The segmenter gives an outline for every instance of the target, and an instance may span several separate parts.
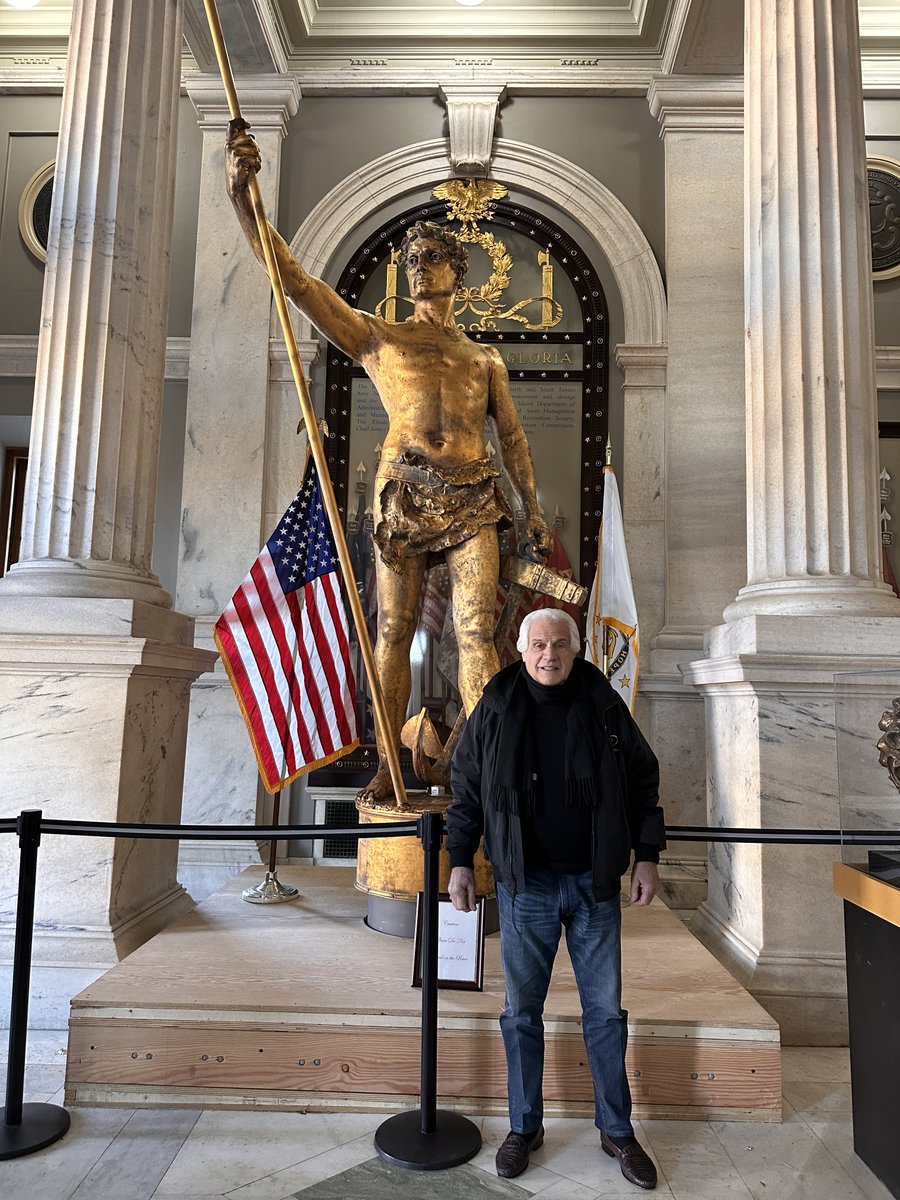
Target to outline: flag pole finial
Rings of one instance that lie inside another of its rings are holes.
[[[611,466],[612,462],[612,445],[610,436],[608,434],[607,438],[605,458],[605,466]]]

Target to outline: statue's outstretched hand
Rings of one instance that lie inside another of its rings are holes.
[[[247,191],[252,175],[259,172],[262,162],[259,148],[253,137],[241,126],[241,122],[232,122],[229,128],[229,136],[225,143],[226,157],[226,178],[228,194],[233,198]]]

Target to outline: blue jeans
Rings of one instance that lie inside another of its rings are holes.
[[[594,1086],[596,1126],[615,1137],[632,1135],[630,1092],[624,1062],[627,1037],[627,1013],[621,1008],[621,898],[598,902],[593,898],[591,872],[569,875],[549,870],[526,871],[526,888],[513,899],[501,883],[497,888],[503,964],[506,984],[506,1004],[500,1020],[508,1067],[508,1093],[511,1130],[527,1135],[537,1131],[543,1120],[542,1080],[544,1059],[544,1029],[542,1015],[562,928],[566,929],[566,941],[580,995],[583,1017],[583,1035]]]

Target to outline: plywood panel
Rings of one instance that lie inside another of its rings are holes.
[[[367,900],[352,888],[351,870],[310,868],[281,871],[284,880],[301,888],[300,903],[266,908],[239,900],[248,872],[108,972],[73,1000],[67,1082],[69,1101],[92,1103],[133,1091],[146,1104],[189,1103],[200,1094],[207,1105],[363,1107],[369,1109],[419,1094],[421,991],[410,986],[412,943],[373,932],[363,924]],[[647,909],[624,911],[625,1000],[630,1013],[627,1065],[637,1110],[647,1114],[734,1113],[739,1119],[778,1118],[781,1101],[780,1052],[777,1025],[663,905],[655,903]],[[498,936],[487,938],[484,992],[439,991],[438,1089],[441,1099],[458,1100],[472,1112],[502,1111],[506,1093],[506,1066],[497,1018],[504,1002]],[[545,1092],[549,1112],[588,1113],[592,1108],[592,1088],[581,1034],[579,998],[567,955],[561,950],[545,1013],[547,1036]]]

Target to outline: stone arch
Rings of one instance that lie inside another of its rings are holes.
[[[659,268],[647,239],[628,209],[598,180],[573,163],[545,149],[501,138],[495,141],[491,175],[554,204],[577,221],[593,239],[608,260],[622,300],[624,319],[625,346],[664,347],[667,338],[665,293]],[[405,194],[427,186],[448,169],[446,139],[433,139],[408,146],[374,160],[342,179],[314,208],[298,230],[290,246],[307,268],[316,275],[325,271],[343,237],[377,209]],[[314,337],[305,318],[300,321],[301,337]]]
[[[641,618],[642,643],[648,647],[665,622],[665,573],[659,569],[666,558],[665,523],[665,416],[667,345],[667,305],[661,274],[650,245],[634,217],[606,186],[574,163],[542,148],[500,138],[493,143],[492,175],[554,205],[578,222],[607,258],[623,305],[624,340],[614,350],[623,374],[624,426],[623,465],[626,482],[623,499],[627,539],[638,551],[631,559],[632,581]],[[344,238],[378,209],[445,176],[449,170],[447,139],[431,139],[390,152],[347,176],[318,203],[299,228],[290,246],[311,273],[323,275]],[[306,318],[299,314],[298,334],[312,350],[317,337]]]

